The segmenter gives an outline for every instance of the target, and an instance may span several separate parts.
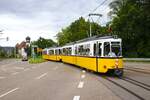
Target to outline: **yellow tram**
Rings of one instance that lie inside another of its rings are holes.
[[[123,74],[123,68],[122,49],[122,40],[119,38],[111,36],[105,36],[103,37],[96,36],[88,38],[82,40],[67,44],[61,47],[59,47],[45,48],[43,51],[43,58],[49,60],[57,61],[61,61],[67,63],[79,66],[96,72],[103,73],[112,72],[116,75],[118,76],[122,76]]]

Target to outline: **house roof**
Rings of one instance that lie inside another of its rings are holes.
[[[19,45],[19,43],[16,44],[16,48],[22,49],[20,48],[26,48],[27,46],[25,41],[22,41]]]

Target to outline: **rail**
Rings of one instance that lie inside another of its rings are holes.
[[[125,58],[122,60],[129,61],[150,61],[150,58]]]

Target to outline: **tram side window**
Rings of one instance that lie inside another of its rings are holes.
[[[46,55],[47,53],[47,51],[43,51],[42,54]]]
[[[77,45],[75,48],[75,54],[77,54]]]
[[[104,56],[108,56],[109,52],[110,52],[110,43],[109,42],[105,42],[104,45]]]
[[[68,55],[68,48],[65,48],[65,55]]]
[[[63,48],[63,55],[66,55],[66,48]]]
[[[93,55],[96,56],[96,44],[94,44],[93,49]]]
[[[69,49],[68,47],[68,55],[71,55],[72,51],[72,50],[71,46]]]
[[[59,55],[60,53],[60,49],[56,49],[55,52],[56,55]]]
[[[99,43],[99,45],[98,56],[101,56],[101,50],[102,52],[101,47],[102,43]]]
[[[82,55],[86,55],[86,45],[83,45],[83,50]]]
[[[59,55],[62,54],[61,49],[58,50],[59,54],[58,52]]]
[[[49,53],[50,55],[54,55],[54,50],[50,50]]]
[[[66,55],[70,54],[68,53],[69,51],[67,47],[66,49],[66,51],[65,55]]]
[[[90,51],[90,44],[83,44],[85,45],[80,45],[78,48],[78,55],[89,56],[90,54],[89,55]],[[77,50],[76,49],[76,51],[77,51]]]
[[[83,55],[83,45],[80,45],[78,49],[78,53],[79,55]]]
[[[58,53],[57,48],[55,51],[55,55],[59,54]]]
[[[86,47],[86,55],[88,55],[89,57],[90,53],[90,44],[87,44]]]

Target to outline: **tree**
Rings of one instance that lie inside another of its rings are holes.
[[[96,23],[93,22],[91,23],[89,21],[87,21],[82,17],[81,17],[77,20],[76,20],[69,25],[69,26],[64,29],[60,30],[62,31],[57,34],[57,38],[59,45],[65,45],[67,43],[72,42],[83,39],[89,37],[90,33],[89,31],[90,25],[91,24],[92,29],[92,36],[96,35],[101,34],[107,33],[107,31],[105,27],[102,27]]]
[[[30,44],[35,45],[39,46],[38,47],[43,49],[46,48],[58,45],[52,40],[50,39],[45,39],[41,37],[36,41],[34,41]]]
[[[150,45],[149,47],[150,41],[149,42],[150,34],[150,11],[146,9],[148,9],[150,8],[150,4],[149,0],[114,0],[110,5],[111,9],[112,7],[113,20],[111,21],[111,25],[113,32],[113,34],[116,34],[123,39],[123,45],[124,55],[128,57],[150,57],[150,54],[147,52],[145,52],[150,50]]]

